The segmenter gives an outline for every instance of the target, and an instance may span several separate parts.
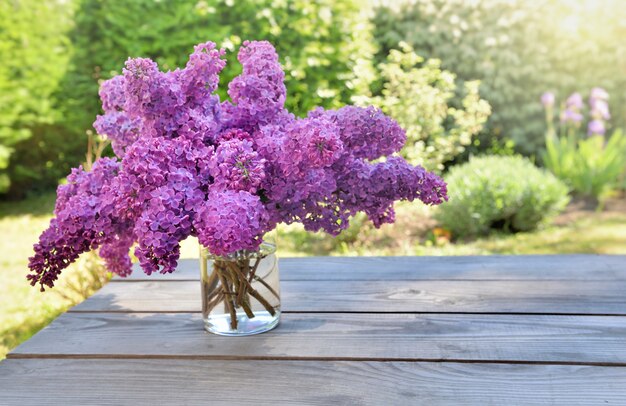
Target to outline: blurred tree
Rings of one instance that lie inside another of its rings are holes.
[[[0,6],[0,193],[6,193],[16,175],[23,174],[23,178],[17,181],[30,181],[31,168],[15,161],[14,152],[35,134],[43,132],[58,116],[52,102],[52,95],[65,71],[69,57],[68,50],[69,43],[65,34],[71,23],[71,5],[61,0],[42,1],[38,0],[2,0]]]
[[[480,93],[492,106],[493,112],[483,133],[481,148],[485,148],[492,137],[514,139],[517,149],[526,154],[534,154],[542,148],[545,128],[539,97],[545,90],[553,90],[564,96],[576,90],[586,92],[594,86],[602,86],[611,92],[617,126],[626,125],[626,34],[626,9],[622,0],[593,0],[575,1],[561,0],[539,1],[505,0],[413,0],[409,1],[390,1],[376,11],[374,36],[381,47],[376,59],[382,63],[391,49],[397,49],[400,41],[407,41],[422,57],[442,59],[442,67],[457,74],[459,87],[466,80],[481,80]],[[461,102],[458,97],[452,102],[458,106]]]

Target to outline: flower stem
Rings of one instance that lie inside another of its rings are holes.
[[[224,269],[220,266],[216,264],[216,271],[220,280],[225,298],[224,302],[226,310],[230,313],[230,324],[232,331],[237,329],[238,322],[236,314],[235,306],[233,302],[233,293],[230,289]]]
[[[235,261],[215,260],[213,264],[213,272],[209,275],[203,277],[203,313],[208,316],[220,302],[224,301],[224,311],[230,315],[230,326],[232,330],[237,330],[238,326],[237,309],[241,308],[250,320],[255,317],[250,298],[256,299],[272,316],[276,315],[276,311],[269,301],[255,289],[252,284],[257,281],[270,291],[274,296],[279,297],[276,291],[265,281],[255,275],[262,258],[257,258],[252,267],[249,259]]]
[[[247,287],[249,294],[262,304],[273,317],[275,314],[275,310],[273,306],[261,295],[253,288],[251,284],[247,279],[236,266],[232,266],[233,271],[238,274],[240,283],[242,280]]]

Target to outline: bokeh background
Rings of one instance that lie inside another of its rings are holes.
[[[396,223],[376,230],[359,215],[339,238],[306,233],[300,227],[284,227],[279,234],[281,255],[427,255],[553,253],[626,253],[626,137],[620,132],[626,125],[626,12],[623,0],[415,0],[411,1],[291,0],[1,0],[0,9],[0,277],[0,357],[67,308],[92,293],[110,278],[95,256],[87,256],[73,266],[56,289],[42,295],[25,282],[27,260],[33,244],[52,216],[56,187],[73,167],[95,158],[86,156],[89,142],[102,146],[102,154],[111,155],[104,134],[94,134],[92,123],[101,110],[98,95],[99,83],[120,73],[127,57],[151,57],[165,70],[183,66],[194,44],[211,40],[227,50],[229,63],[221,76],[221,96],[226,98],[225,86],[240,71],[235,52],[245,39],[266,39],[275,44],[285,71],[289,109],[300,117],[316,106],[335,108],[348,104],[375,105],[400,122],[410,136],[403,156],[443,175],[450,182],[451,201],[437,210],[400,203]],[[197,244],[191,240],[184,246],[183,256],[197,256]]]

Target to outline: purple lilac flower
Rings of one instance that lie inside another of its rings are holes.
[[[554,93],[550,92],[545,92],[541,97],[541,102],[545,108],[553,107],[555,103],[555,97]]]
[[[588,134],[589,136],[596,135],[604,135],[606,130],[604,122],[601,120],[596,119],[591,121],[590,121],[588,125]]]
[[[406,134],[396,122],[383,114],[380,110],[373,107],[362,108],[353,106],[346,106],[336,111],[326,111],[320,108],[312,111],[309,116],[314,117],[322,116],[337,124],[340,130],[340,138],[346,147],[355,157],[373,160],[399,151],[406,141]]]
[[[131,225],[117,212],[115,178],[120,168],[119,164],[115,159],[103,158],[95,162],[91,171],[85,172],[82,168],[74,169],[67,179],[67,184],[59,186],[57,191],[58,197],[54,211],[55,217],[51,221],[49,227],[41,235],[39,241],[35,246],[35,254],[29,260],[29,266],[32,271],[28,278],[33,286],[39,282],[42,290],[44,285],[52,287],[62,270],[77,259],[80,254],[97,248],[127,234]],[[125,268],[121,273],[127,273]]]
[[[131,267],[129,253],[133,246],[140,264],[146,273],[175,271],[180,252],[180,241],[193,235],[215,255],[226,255],[241,249],[256,250],[264,235],[279,223],[301,222],[307,230],[323,230],[334,235],[349,226],[350,217],[363,210],[377,226],[394,221],[394,201],[419,199],[426,204],[438,204],[447,199],[446,184],[438,177],[391,154],[401,150],[407,136],[397,123],[375,108],[344,107],[336,111],[314,110],[305,118],[297,118],[284,108],[286,93],[283,73],[275,49],[267,42],[245,42],[238,55],[244,71],[228,85],[231,101],[220,102],[215,92],[224,63],[223,52],[210,42],[196,46],[185,68],[163,73],[152,60],[139,58],[127,60],[123,74],[103,83],[100,91],[104,113],[93,126],[111,139],[118,159],[101,158],[88,173],[79,168],[72,171],[67,184],[59,187],[54,219],[42,234],[29,263],[31,284],[51,287],[61,271],[83,252],[98,248],[110,271],[127,276]]]
[[[244,128],[270,122],[274,115],[282,111],[286,97],[286,89],[284,85],[284,74],[278,60],[278,56],[273,46],[268,41],[253,42],[245,41],[238,55],[238,59],[244,68],[242,74],[232,80],[228,87],[228,93],[236,107],[230,110],[233,122]]]
[[[122,111],[114,111],[106,114],[98,116],[93,125],[99,134],[104,135],[111,140],[113,150],[118,157],[123,157],[127,147],[135,142],[139,137],[139,129],[141,126],[141,120],[138,118],[132,118]]]
[[[262,240],[262,236],[266,228],[267,216],[266,210],[258,197],[246,191],[216,190],[210,193],[206,201],[199,206],[195,222],[195,226],[198,231],[198,236],[200,243],[209,248],[210,252],[216,255],[227,255],[235,251],[243,249],[256,250]]]
[[[244,190],[252,193],[256,193],[265,176],[264,166],[265,162],[253,148],[252,141],[245,139],[232,139],[227,141],[223,141],[216,149],[214,159],[209,162],[210,173],[214,180],[213,188],[219,188],[235,190]]]

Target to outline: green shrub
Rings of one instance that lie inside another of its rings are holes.
[[[563,137],[557,137],[549,132],[546,137],[546,152],[544,156],[544,163],[549,170],[569,185],[577,195],[594,198],[600,200],[612,194],[619,186],[620,175],[624,174],[626,167],[626,137],[621,130],[616,130],[607,140],[602,136],[593,136],[589,138],[579,140]]]
[[[28,166],[15,165],[14,153],[20,148],[20,144],[28,143],[33,136],[58,118],[58,111],[54,108],[52,96],[65,72],[69,57],[69,46],[66,31],[70,28],[72,7],[68,2],[31,0],[2,0],[0,6],[0,193],[5,193],[11,185],[15,175],[22,171],[29,171]]]
[[[422,165],[430,170],[442,171],[445,163],[449,162],[464,151],[465,147],[471,143],[472,139],[482,128],[490,113],[490,105],[480,98],[478,91],[479,82],[465,82],[463,90],[462,107],[456,108],[448,105],[456,90],[454,73],[441,69],[441,61],[435,59],[425,60],[414,52],[408,44],[400,43],[401,50],[391,50],[386,61],[379,65],[383,87],[381,96],[355,98],[356,102],[363,105],[375,105],[392,117],[407,131],[407,142],[401,153],[410,163]]]
[[[443,226],[458,237],[472,236],[485,234],[494,229],[500,229],[511,232],[532,230],[560,212],[568,204],[568,189],[563,183],[551,174],[534,166],[528,159],[520,157],[487,156],[471,159],[468,163],[452,167],[445,178],[450,195],[450,200],[438,208],[436,216]]]
[[[374,37],[380,48],[377,57],[377,62],[383,62],[391,49],[398,49],[401,41],[409,43],[418,54],[426,58],[439,58],[442,62],[442,67],[456,73],[460,87],[465,80],[480,80],[480,95],[491,104],[493,112],[480,137],[480,148],[487,148],[493,136],[513,139],[519,152],[526,154],[536,154],[543,148],[545,127],[542,111],[537,99],[548,88],[564,96],[576,90],[587,92],[592,86],[602,86],[611,94],[616,126],[623,127],[626,123],[626,40],[626,27],[623,23],[626,13],[623,0],[572,1],[568,0],[536,1],[512,0],[413,0],[388,2],[389,6],[378,9],[374,21]],[[460,106],[460,98],[456,97],[454,106]]]

